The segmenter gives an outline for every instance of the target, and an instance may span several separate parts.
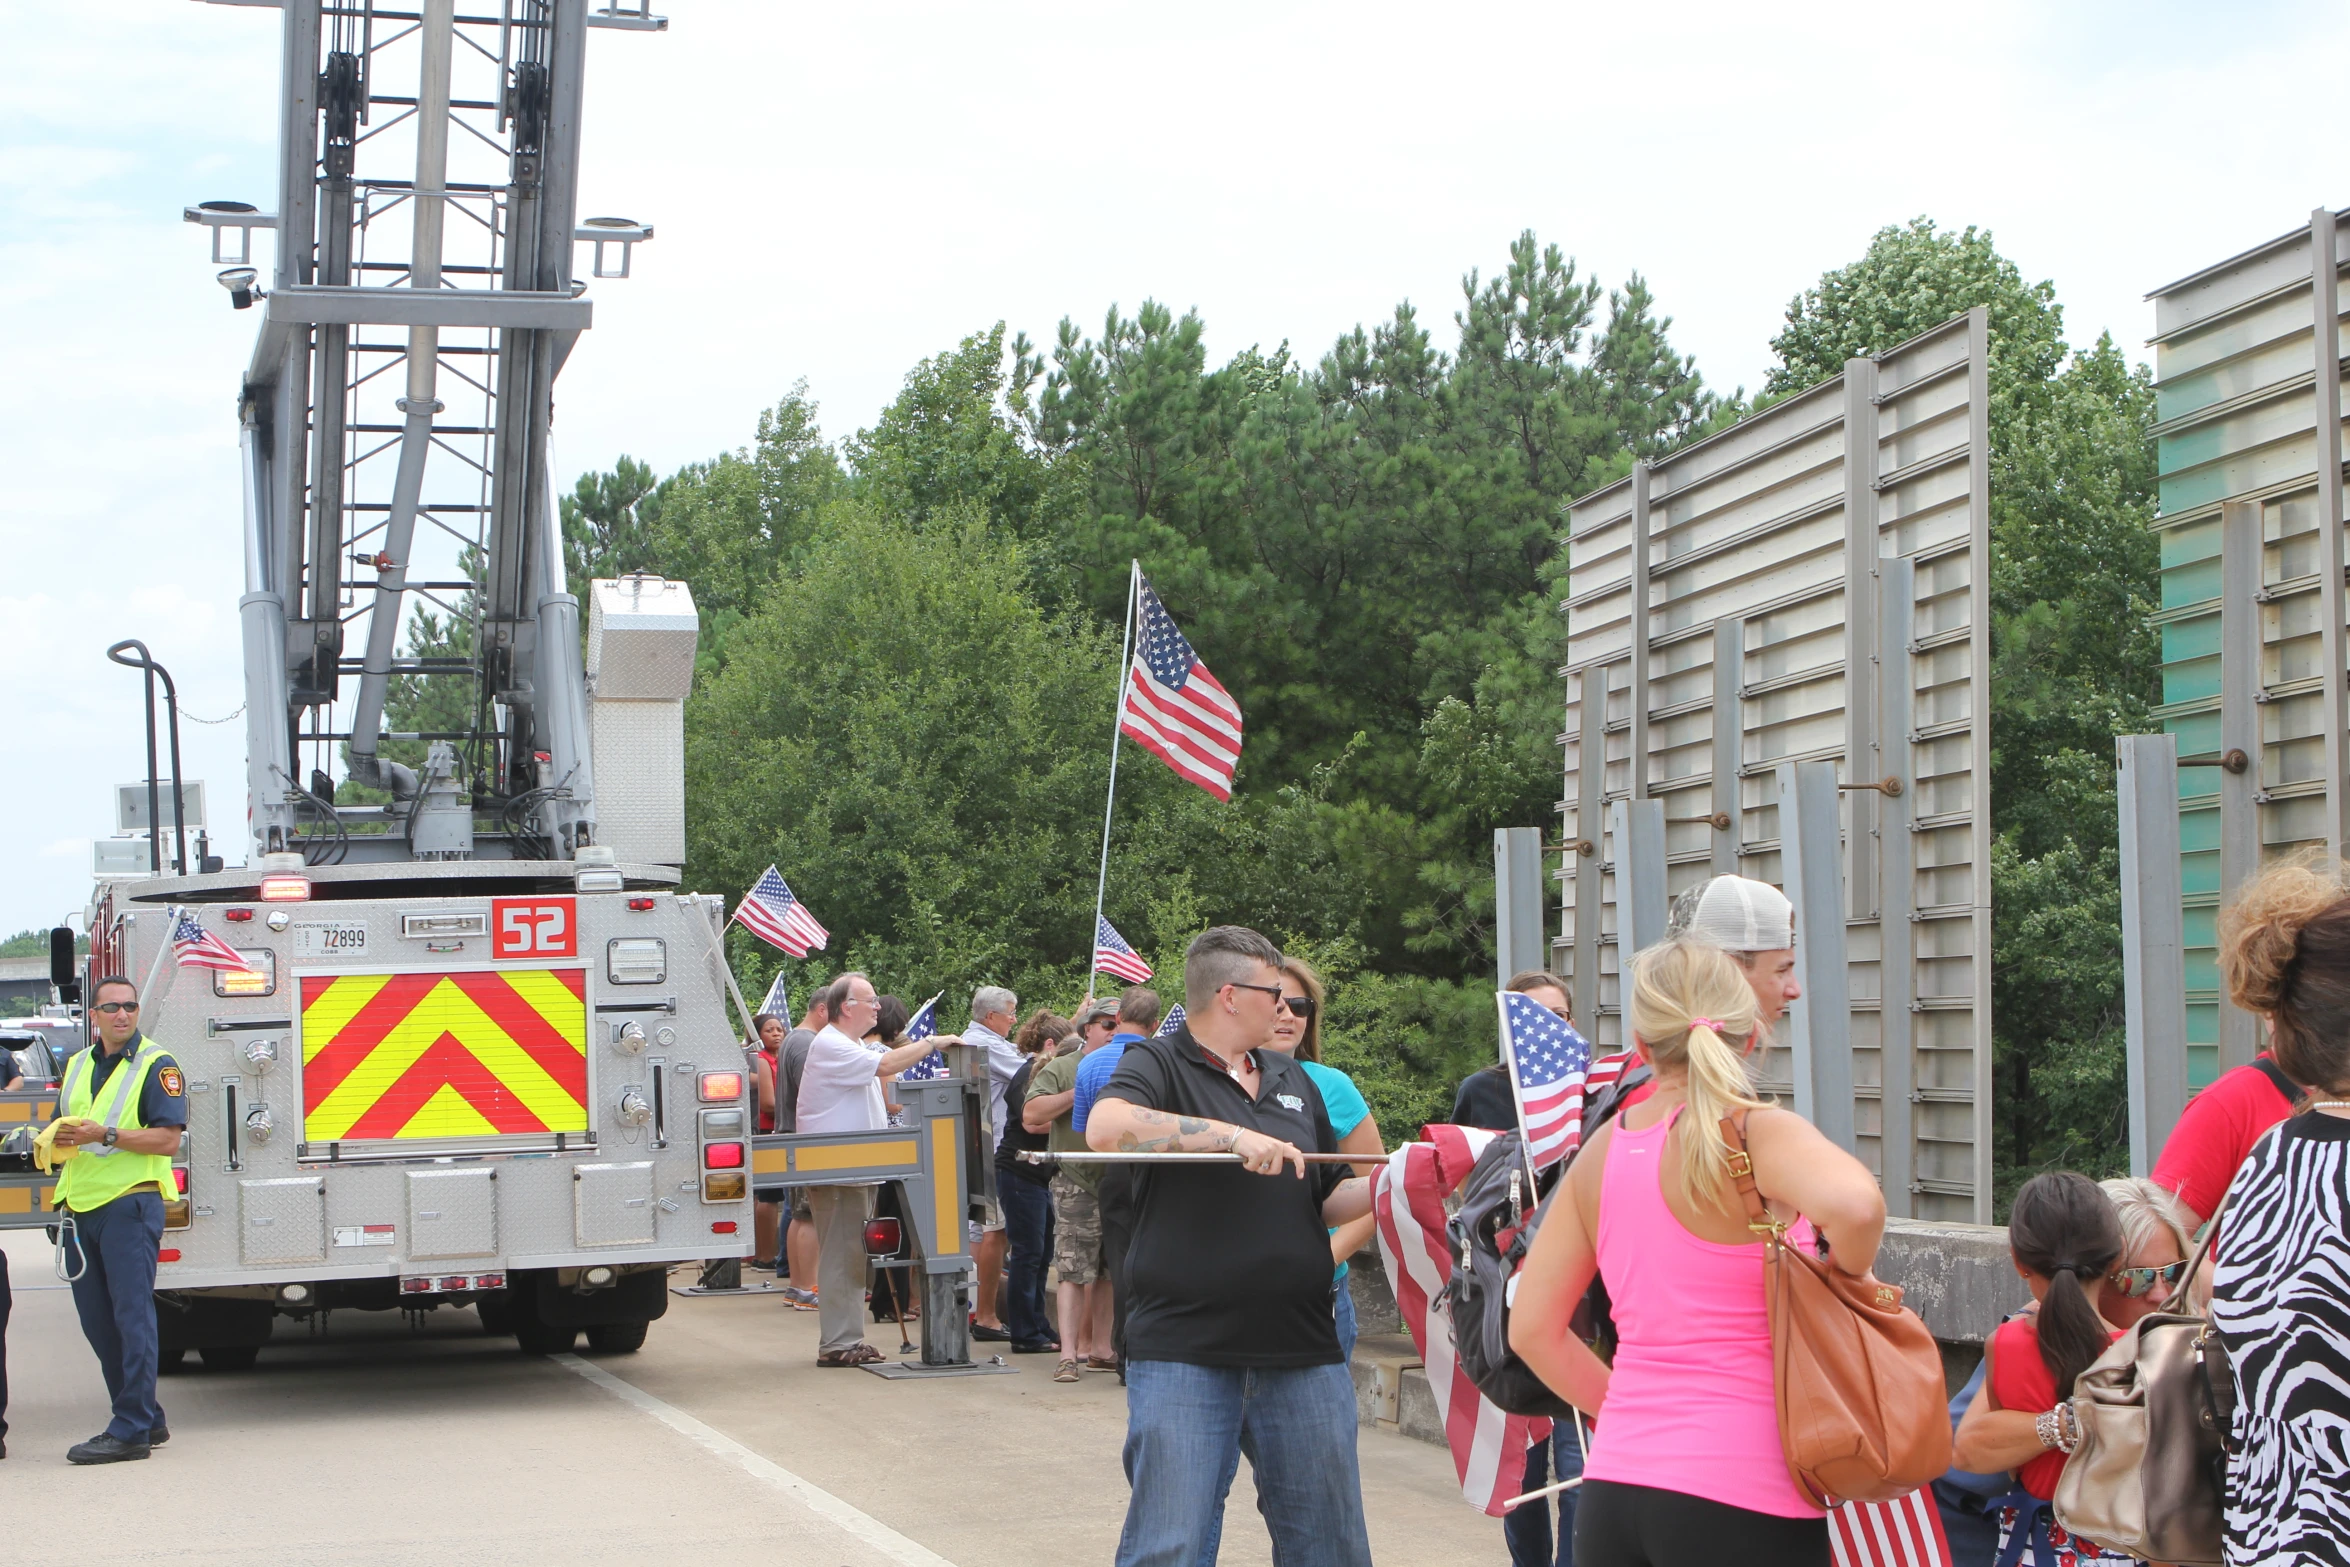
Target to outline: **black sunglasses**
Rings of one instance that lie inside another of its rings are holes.
[[[1309,996],[1301,995],[1292,996],[1284,994],[1281,999],[1283,1004],[1293,1016],[1303,1019],[1310,1019],[1315,1013],[1315,1003]]]
[[[95,1004],[93,1010],[103,1014],[114,1015],[140,1011],[140,1003],[134,1001],[129,1003],[115,1002],[103,1002]]]

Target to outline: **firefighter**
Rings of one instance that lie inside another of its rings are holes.
[[[104,1432],[69,1449],[68,1460],[80,1465],[146,1459],[169,1435],[156,1395],[159,1347],[153,1293],[164,1218],[164,1193],[174,1185],[170,1166],[186,1123],[186,1084],[181,1068],[166,1050],[140,1033],[138,988],[125,977],[99,979],[93,993],[94,1044],[69,1062],[60,1092],[60,1125],[54,1146],[76,1151],[58,1170],[57,1202],[64,1211],[62,1245],[83,1332],[98,1356],[112,1403],[112,1418]]]

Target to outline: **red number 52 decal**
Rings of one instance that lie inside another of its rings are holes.
[[[576,957],[575,901],[572,897],[492,899],[493,956],[501,958]]]

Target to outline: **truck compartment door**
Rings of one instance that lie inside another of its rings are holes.
[[[246,1180],[239,1183],[240,1259],[246,1265],[324,1262],[326,1249],[324,1185],[317,1175],[288,1178]]]
[[[620,1163],[583,1164],[574,1166],[575,1243],[582,1247],[650,1244],[655,1241],[657,1212],[654,1197],[654,1164],[650,1160]]]
[[[496,1169],[483,1167],[407,1171],[408,1255],[412,1260],[492,1256],[498,1251]]]

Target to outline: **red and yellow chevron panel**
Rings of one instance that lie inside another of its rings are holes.
[[[572,967],[420,974],[306,975],[301,978],[304,1142],[399,1140],[587,1130],[585,969]]]

